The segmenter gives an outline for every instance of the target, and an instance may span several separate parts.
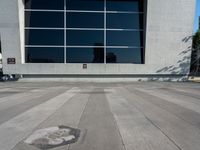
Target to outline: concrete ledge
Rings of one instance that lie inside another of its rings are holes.
[[[23,79],[22,77],[18,82],[122,82],[141,81],[173,81],[177,82],[178,81],[182,82],[184,81],[188,81],[188,76],[186,75],[23,75]]]

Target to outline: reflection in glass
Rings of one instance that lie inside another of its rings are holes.
[[[62,12],[42,12],[30,11],[26,11],[25,14],[25,26],[28,27],[49,27],[64,28],[64,13]]]
[[[104,61],[104,49],[105,48],[96,46],[100,44],[97,43],[93,48],[67,48],[66,53],[66,62],[69,63],[103,63]]]
[[[104,42],[104,31],[90,30],[67,30],[66,35],[67,33],[66,41],[67,39],[67,45],[75,45],[88,46],[92,46],[96,44],[94,43],[99,43],[103,44]]]
[[[107,50],[106,57],[106,63],[117,63],[117,56],[112,52],[108,52]]]
[[[66,0],[67,2],[67,10],[90,10],[99,11],[103,11],[104,9],[104,0]]]
[[[106,7],[107,5],[107,11],[126,11],[139,12],[143,12],[143,1],[145,0],[107,0]]]
[[[103,44],[99,43],[95,43],[94,47],[95,46],[93,49],[93,53],[94,57],[92,63],[104,63],[104,51]]]
[[[25,9],[41,9],[56,10],[64,10],[64,0],[25,0]]]
[[[107,52],[106,61],[108,63],[128,63],[141,64],[142,62],[142,49],[140,48],[107,48],[106,51]]]
[[[107,24],[107,28],[124,29],[143,29],[143,25],[142,23],[143,19],[140,22],[140,18],[142,18],[143,14],[134,13],[136,14],[130,13],[107,13],[107,18],[106,16],[107,22],[106,22]]]
[[[85,13],[81,12],[67,12],[67,19],[66,17],[67,28],[104,28],[104,14],[102,13],[89,13],[83,12]]]
[[[26,45],[64,45],[64,30],[25,30],[25,33]]]
[[[130,46],[141,47],[141,33],[138,31],[107,31],[107,45],[110,46]]]
[[[34,47],[29,48],[31,47],[27,48],[26,49],[26,62],[29,63],[64,63],[64,48],[53,48],[51,47],[52,48],[42,47],[43,48],[36,47],[32,48]]]

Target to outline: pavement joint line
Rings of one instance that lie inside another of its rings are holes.
[[[139,88],[136,89],[142,92],[144,92],[148,94],[162,99],[167,101],[172,102],[181,106],[185,108],[189,109],[198,113],[200,113],[200,105],[198,105],[197,106],[197,102],[194,103],[193,101],[192,103],[190,99],[190,102],[183,100],[178,99],[173,97],[170,97],[170,95],[165,93],[161,93],[162,95],[163,96],[154,93],[157,92],[152,90],[151,91]],[[199,104],[200,104],[200,100],[198,103]],[[192,100],[192,97],[190,97],[191,98]],[[175,100],[177,101],[174,101]]]
[[[55,112],[50,115],[49,114],[49,118],[48,116],[44,121],[37,125],[37,126],[34,130],[37,129],[38,126],[39,126],[44,122],[50,118],[53,116],[51,115],[53,115],[60,110],[58,108]],[[66,103],[72,99],[74,97],[72,97],[68,99],[68,101],[63,104],[64,106],[65,104]],[[58,95],[54,97],[52,97],[54,98],[65,93],[64,91],[63,93]],[[68,92],[70,89],[67,89]],[[32,134],[31,132],[29,136]],[[64,107],[62,106],[59,108]],[[47,100],[46,102],[48,102]],[[36,107],[37,107],[37,106],[36,105]],[[52,99],[52,98],[51,98],[51,99]]]
[[[181,150],[185,149],[181,146],[180,147],[178,143],[177,145],[177,142],[172,139],[174,138],[172,138],[166,134],[166,132],[162,130],[163,129],[158,126],[160,125],[156,125],[147,115],[144,114],[146,113],[143,113],[149,121],[151,121],[153,125],[159,129],[160,129],[161,132],[165,135],[166,135],[167,138],[169,138],[169,140],[173,142],[177,147],[178,148]],[[172,113],[165,109],[157,106],[159,109],[163,109],[165,111],[169,113],[171,113],[171,115],[173,115],[177,118],[183,121],[189,125],[195,127],[193,128],[197,128],[197,127],[187,121],[184,120],[186,119],[181,118],[173,113]],[[137,93],[133,93],[136,95],[139,97],[140,97],[142,96]],[[145,94],[145,92],[143,91],[139,91],[141,93]],[[129,89],[126,90],[130,91],[132,94],[133,92],[131,89],[131,92]],[[133,88],[135,91],[138,91],[137,89]],[[149,93],[146,93],[147,96],[148,94],[151,95]],[[151,96],[155,97],[157,96],[153,95]],[[147,100],[147,97],[146,99],[142,98],[144,99],[142,100]],[[162,99],[160,97],[157,98]],[[198,129],[197,132],[199,131]]]
[[[93,95],[92,100],[96,100],[94,94],[109,95],[114,91],[117,95],[111,97],[111,104],[108,103],[108,109],[111,109],[111,116],[116,114],[117,118],[112,119],[112,124],[119,124],[115,128],[116,133],[118,133],[118,145],[120,142],[120,150],[134,150],[132,149],[141,150],[162,150],[199,150],[199,145],[200,134],[198,127],[200,120],[199,114],[195,111],[198,107],[192,104],[193,101],[199,101],[192,98],[193,97],[176,96],[180,94],[178,91],[185,90],[192,95],[198,97],[200,85],[188,83],[180,84],[179,83],[171,84],[159,83],[155,87],[154,83],[140,83],[112,85],[95,84],[94,88],[101,89],[107,92],[88,92],[90,84],[80,84],[71,86],[67,84],[60,86],[59,87],[66,91],[66,87],[71,88],[74,86],[84,91],[78,92],[78,90],[74,90],[75,96],[63,106],[62,106],[51,115],[49,120],[44,120],[42,125],[32,129],[32,133],[37,129],[41,129],[44,127],[50,127],[53,125],[60,125],[65,124],[74,127],[78,124],[81,124],[82,134],[87,127],[87,120],[83,119],[84,123],[80,123],[85,107],[94,107],[94,105],[86,105],[91,94]],[[15,106],[7,111],[2,111],[1,114],[2,118],[1,119],[3,124],[19,115],[36,106],[37,105],[28,108],[30,109],[22,109]],[[24,145],[23,141],[21,141],[11,150],[32,150],[32,147],[28,145]],[[81,144],[82,136],[77,144],[81,145],[87,143],[87,141],[95,138],[89,136],[90,134],[89,129],[85,139]],[[16,88],[12,88],[9,90],[19,90],[21,85],[11,84]],[[135,111],[134,104],[138,110],[142,113],[146,114],[142,117]],[[171,92],[161,92],[169,88],[174,91],[177,87],[177,91]],[[49,84],[48,87],[54,87],[61,91],[55,84]],[[13,131],[14,141],[16,136],[21,136],[21,133],[17,134]],[[98,99],[109,102],[108,98],[102,97]],[[47,97],[47,101],[61,94]],[[64,149],[69,150],[67,146],[58,148],[59,150]],[[95,133],[100,134],[102,132],[96,131],[97,127],[94,126]],[[180,149],[171,141],[172,139],[180,148]],[[0,143],[3,135],[0,132]],[[103,144],[96,148],[98,148],[104,145],[105,149],[108,148]],[[38,88],[43,85],[43,83],[39,83]],[[73,145],[70,145],[70,150],[73,150]],[[27,90],[22,90],[21,92],[30,92]],[[121,140],[125,139],[124,146]],[[38,95],[39,91],[32,94]],[[26,107],[26,105],[22,104],[22,108]],[[66,114],[72,118],[65,117]],[[47,90],[50,94],[53,91]],[[188,102],[188,107],[184,101]],[[0,107],[4,107],[3,102]],[[98,145],[102,141],[97,141]],[[112,144],[112,142],[107,144],[108,146]],[[0,145],[0,149],[5,150]],[[14,95],[9,93],[7,96]],[[168,102],[168,100],[171,96],[172,98]],[[98,107],[101,108],[102,106],[95,105]],[[130,133],[130,142],[128,136]],[[97,145],[92,142],[91,145]],[[65,109],[63,112],[60,108]],[[15,116],[10,115],[12,112]],[[92,113],[97,109],[93,109]],[[9,142],[13,140],[11,137]],[[25,118],[23,121],[30,118]],[[93,118],[90,118],[91,123]],[[42,99],[39,97],[38,101]],[[3,121],[5,117],[7,120]],[[109,134],[110,131],[105,132]],[[123,139],[119,140],[121,136]],[[26,89],[32,89],[28,87]],[[181,103],[182,99],[184,103]],[[112,110],[114,105],[114,111]],[[190,105],[192,109],[189,109]],[[79,111],[78,115],[76,111]],[[149,122],[145,121],[143,120],[148,120]],[[195,128],[191,126],[193,124]],[[90,150],[87,147],[86,150]],[[41,105],[44,101],[40,103]]]
[[[39,124],[38,126],[41,126],[41,124],[43,124],[43,122],[44,122],[53,116],[54,114],[57,113],[61,108],[64,107],[65,104],[63,104],[63,106],[53,114],[46,119],[46,120]],[[78,90],[75,90],[76,92],[73,93],[76,93],[76,96],[81,95],[80,91],[81,92],[81,89],[79,88]],[[65,145],[67,150],[69,150],[71,144]],[[71,100],[73,99],[73,97],[69,99],[68,103]],[[74,126],[75,128],[78,128],[78,125]],[[86,107],[86,104],[83,110],[85,110]],[[78,124],[80,123],[80,121],[78,121]],[[81,116],[79,120],[81,119],[82,115]],[[87,100],[87,103],[88,103],[88,100]],[[81,114],[83,114],[82,112]],[[90,96],[88,97],[89,98]],[[36,128],[37,129],[37,127]],[[72,143],[72,144],[74,144]],[[88,94],[89,95],[89,94]],[[31,135],[31,134],[30,134]],[[20,142],[19,142],[20,143]],[[14,149],[13,150],[14,150]]]
[[[111,111],[110,104],[108,101],[107,96],[107,94],[105,93],[107,103],[108,103],[109,109],[112,115],[113,115],[115,126],[116,124],[117,130],[118,132],[122,143],[123,147],[124,150],[127,150],[125,144],[125,142],[124,141],[121,133],[118,125],[117,122],[116,118],[114,117],[114,113]],[[105,92],[107,92],[110,91],[108,92],[112,92],[115,90],[113,89],[104,89]]]
[[[111,93],[107,94],[106,95],[106,96],[109,106],[110,109],[115,121],[116,122],[119,133],[123,146],[124,150],[125,150],[129,149],[127,148],[124,140],[122,134],[120,130],[119,124],[117,122],[116,118],[116,114],[114,114],[113,110],[112,112],[111,103],[109,101],[110,97],[109,99],[110,95],[112,97],[116,97],[116,90],[112,89],[107,89],[104,91],[109,92]]]
[[[44,121],[37,125],[37,127],[33,130],[37,129],[38,126],[42,126],[40,125],[43,124],[43,122],[44,122],[50,118],[56,113],[60,110],[58,108],[56,111],[47,117]],[[64,107],[62,106],[64,105],[68,102],[74,97],[72,95],[72,97],[68,99],[69,100],[65,102],[60,108]],[[61,94],[54,97],[53,98],[57,98],[56,97],[61,95],[65,93],[65,92]],[[67,89],[67,91],[69,91],[73,89],[72,87],[71,89]],[[27,136],[29,136],[33,133],[29,133],[31,134]],[[75,88],[77,88],[76,86]],[[46,102],[48,102],[47,100]],[[76,95],[77,95],[77,94],[76,93]],[[51,98],[51,99],[52,99],[52,98]]]
[[[160,128],[151,120],[144,114],[146,119],[150,121],[148,122],[151,122],[153,126],[154,125],[159,131],[160,129],[160,133],[161,131],[165,137],[166,136],[179,150],[184,150],[171,138]]]
[[[35,89],[31,90],[27,92],[27,91],[19,93],[17,93],[13,95],[0,98],[0,103],[2,103],[8,100],[9,99],[16,99],[17,95],[19,99],[20,98],[29,97],[30,95],[35,94],[35,91],[38,92],[39,91],[36,91],[37,90],[39,89]],[[49,89],[51,90],[53,88],[53,89],[56,87],[50,87],[50,88],[42,89],[41,88],[41,92],[40,90],[39,93],[47,92],[45,93],[47,93]]]
[[[142,116],[153,126],[160,132],[160,134],[164,135],[162,136],[167,138],[165,139],[168,139],[170,141],[171,141],[171,142],[177,149],[182,150],[176,143],[175,144],[173,140],[172,142],[171,139],[168,138],[168,136],[166,136],[167,135],[163,133],[162,130],[158,129],[160,128],[156,128],[158,127],[154,125],[150,119],[149,121],[149,118],[136,106],[132,104],[132,107],[133,105],[135,109],[140,113],[141,113]],[[121,94],[120,94],[116,91],[119,91],[117,89],[119,88],[114,88],[116,89],[115,94],[115,95],[119,95],[120,99],[121,99],[121,98],[126,100],[126,98],[122,97]],[[125,87],[124,89],[126,89]]]
[[[84,113],[86,110],[86,108],[90,100],[91,96],[92,97],[91,93],[90,96],[88,93],[89,96],[85,106],[82,112],[79,120],[77,126],[78,129],[80,126],[81,119],[83,118]],[[70,150],[71,143],[70,145],[69,143],[68,148],[67,150]],[[91,92],[95,90],[94,89],[92,90],[91,91]],[[86,136],[85,134],[84,136]]]
[[[6,109],[2,110],[0,110],[0,118],[4,116],[4,113],[9,112],[7,113],[12,112],[14,111],[12,110],[15,110],[17,106],[17,110],[18,110],[18,107],[22,108],[20,107],[22,106],[28,106],[25,104],[29,103],[27,104],[32,104],[27,107],[22,107],[26,109],[22,109],[22,111],[18,111],[17,112],[15,111],[16,112],[11,114],[13,115],[9,115],[11,116],[6,120],[3,119],[3,121],[0,120],[0,124],[1,124],[9,120],[11,119],[9,118],[13,118],[18,115],[26,111],[43,103],[48,101],[48,100],[60,95],[66,92],[67,89],[66,88],[61,91],[63,92],[58,92],[59,90],[51,92],[52,91],[48,91],[52,93],[47,93],[43,95],[40,96],[38,100],[38,96],[37,98],[34,98],[28,101],[25,101],[22,103],[17,104],[13,106],[7,107]],[[42,101],[41,99],[42,97]],[[10,111],[11,109],[12,111]]]
[[[162,107],[159,106],[161,105],[154,104],[161,109],[163,109],[169,113],[173,114],[173,115],[182,120],[186,122],[196,128],[196,126],[192,123],[183,118],[179,116],[174,113],[173,113]],[[135,88],[134,90],[140,93],[141,93],[154,97],[158,99],[166,101],[164,100],[166,99],[163,99],[159,97],[155,96],[157,95],[152,95],[148,93],[146,93],[143,91],[141,91]],[[135,94],[138,96],[141,96],[136,93]],[[127,91],[128,89],[131,93],[132,91],[131,92],[128,88]],[[184,108],[187,109],[189,108]],[[181,107],[183,107],[182,105]]]
[[[34,107],[31,109],[19,115],[0,125],[0,136],[1,134],[0,141],[0,147],[4,150],[10,150],[15,147],[16,144],[32,133],[35,128],[42,122],[52,114],[58,109],[72,97],[76,95],[76,93],[74,92],[77,87],[75,87],[68,90],[63,94],[57,96],[44,103],[43,103],[38,106]]]
[[[54,89],[51,88],[50,88],[46,89],[47,90],[41,92],[41,91],[37,93],[37,96],[36,93],[31,93],[27,95],[25,95],[22,97],[14,97],[16,96],[11,97],[7,98],[9,97],[3,97],[4,99],[4,101],[0,101],[1,106],[0,107],[0,111],[3,111],[10,108],[14,107],[18,105],[23,104],[27,102],[31,101],[35,99],[37,99],[44,96],[50,92],[50,91]],[[55,89],[58,90],[58,89],[59,88]]]
[[[150,123],[154,126],[165,136],[180,150],[184,150],[171,138],[159,127],[149,118],[147,117],[145,113],[141,111],[138,107],[133,104],[136,109],[145,116],[146,119],[150,122],[152,122]],[[126,87],[125,90],[126,90],[130,93],[134,92],[132,91],[130,91],[129,88]],[[138,90],[136,89],[134,88],[134,90]],[[135,94],[137,95],[136,92]]]
[[[192,94],[183,90],[182,90],[175,88],[166,88],[164,89],[157,89],[160,90],[170,92],[171,92],[177,95],[182,95],[186,97],[191,97],[195,99],[200,99],[200,95],[194,94]]]

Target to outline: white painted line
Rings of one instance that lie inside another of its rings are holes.
[[[75,92],[79,91],[78,88],[72,88],[72,89],[58,96],[53,98],[48,101],[33,108],[25,112],[6,122],[1,125],[0,126],[0,146],[2,150],[11,150],[15,145],[21,141],[30,134],[31,134],[36,127],[44,121],[55,112],[64,104],[75,95],[78,94]]]
[[[1,111],[16,105],[29,101],[33,99],[35,99],[45,95],[46,94],[47,94],[51,91],[59,90],[59,88],[64,88],[62,87],[53,87],[49,88],[41,89],[36,89],[29,91],[25,91],[27,92],[20,93],[5,97],[1,98],[0,99],[0,111]]]
[[[29,97],[34,94],[31,92],[37,92],[34,90],[32,90],[30,91],[23,92],[8,96],[0,98],[0,103],[2,103],[6,101],[11,101],[17,99],[21,99],[25,97]]]
[[[178,150],[178,149],[169,139],[148,120],[145,117],[137,108],[133,107],[130,106],[126,99],[125,99],[117,94],[116,95],[116,91],[106,90],[112,93],[106,94],[110,107],[115,119],[119,129],[119,131],[122,137],[122,139],[125,145],[126,150],[134,150],[132,149],[139,150]]]

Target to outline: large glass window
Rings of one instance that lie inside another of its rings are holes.
[[[36,27],[53,28],[64,28],[64,13],[60,12],[43,12],[31,11],[27,11],[25,14],[25,26],[28,27]]]
[[[94,13],[88,12],[90,13],[86,12],[68,12],[67,15],[67,19],[66,17],[67,23],[66,21],[67,25],[67,28],[104,28],[104,13]]]
[[[39,9],[54,10],[64,10],[64,0],[25,0],[25,9]]]
[[[62,30],[30,30],[30,29],[25,31],[26,41],[26,45],[62,45],[63,47],[64,43],[64,31]]]
[[[66,0],[67,6],[67,10],[86,10],[99,11],[103,11],[104,9],[104,0]]]
[[[106,59],[108,64],[109,63],[130,63],[141,64],[142,62],[141,56],[142,58],[141,53],[142,49],[138,48],[107,48],[106,53],[107,51]]]
[[[140,47],[141,43],[140,42],[140,32],[136,31],[107,31],[107,45],[110,46],[129,46],[134,47],[132,46],[139,47]]]
[[[106,18],[107,20],[106,22],[108,30],[109,29],[113,29],[111,28],[118,29],[134,29],[136,30],[143,29],[143,14],[133,13],[108,13]]]
[[[92,46],[96,44],[97,43],[101,43],[103,46],[104,40],[104,33],[103,31],[89,30],[67,30],[67,35],[66,39],[67,43],[65,44],[70,45],[74,45],[81,46],[79,45],[88,46]]]
[[[63,54],[64,56],[64,50],[63,48],[55,47],[44,47],[46,48],[42,47],[38,48],[39,47],[27,47],[26,50],[26,62],[29,63],[64,63],[64,59]]]
[[[25,36],[26,58],[26,63],[131,63],[140,64],[144,63],[144,35],[145,23],[144,0],[24,0],[25,8]]]
[[[84,48],[67,48],[66,55],[67,55],[66,60],[67,63],[104,63],[104,49],[105,48],[101,47],[96,46],[98,47]]]
[[[125,12],[124,11],[134,12],[138,13],[136,12],[143,12],[144,4],[143,6],[144,0],[106,0],[106,6],[108,11],[121,11]]]

